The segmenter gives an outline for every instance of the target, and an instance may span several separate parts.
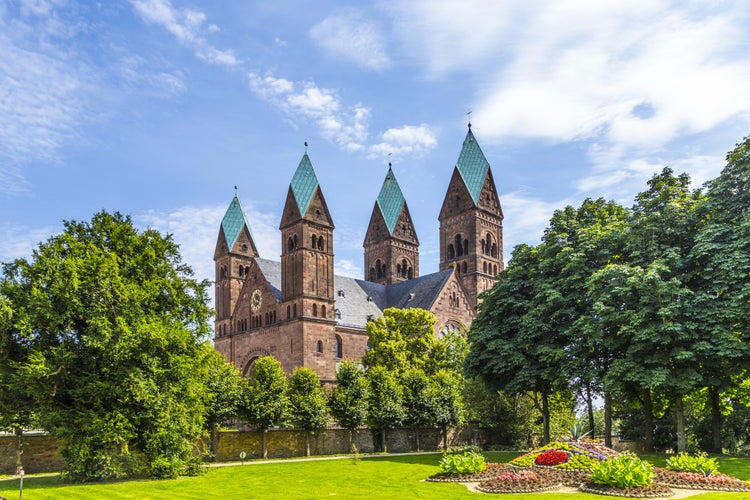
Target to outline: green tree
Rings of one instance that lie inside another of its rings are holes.
[[[532,391],[539,394],[539,407],[543,420],[543,433],[545,442],[550,441],[550,420],[549,397],[554,391],[568,386],[568,374],[565,370],[565,346],[558,335],[550,336],[533,311],[540,294],[539,271],[539,255],[537,249],[526,245],[517,245],[508,266],[498,277],[498,282],[489,290],[483,293],[478,314],[469,331],[470,349],[465,362],[466,374],[479,376],[489,388],[513,395]]]
[[[404,425],[412,428],[415,435],[416,449],[418,452],[420,448],[419,439],[419,429],[431,426],[435,424],[435,403],[433,391],[430,390],[430,380],[422,370],[413,369],[404,373],[402,380],[404,392],[403,404],[405,412],[404,421]]]
[[[290,380],[288,392],[290,421],[295,428],[305,430],[306,455],[310,457],[310,434],[322,431],[326,428],[328,420],[328,410],[326,396],[318,375],[314,370],[304,367],[298,367],[294,371]]]
[[[190,268],[181,262],[179,251],[172,238],[151,230],[138,232],[128,216],[100,212],[89,222],[64,221],[64,232],[39,245],[29,262],[23,258],[4,267],[4,289],[13,288],[13,308],[22,322],[15,321],[20,334],[29,340],[30,351],[22,367],[29,393],[33,394],[40,424],[64,444],[63,456],[68,464],[66,477],[76,480],[102,479],[145,474],[154,477],[172,477],[197,470],[191,444],[200,435],[204,420],[203,391],[200,364],[203,340],[209,331],[205,290],[207,283],[194,281]]]
[[[359,427],[365,423],[368,413],[368,401],[369,391],[367,382],[362,371],[358,365],[350,361],[344,361],[338,367],[336,374],[337,385],[333,390],[329,399],[329,406],[332,416],[341,426],[349,431],[349,439],[350,449],[353,449],[353,432]]]
[[[691,269],[695,270],[696,292],[691,303],[692,319],[704,335],[702,341],[711,343],[713,352],[702,359],[702,371],[708,391],[712,423],[711,428],[712,440],[711,451],[722,452],[722,414],[720,393],[730,389],[742,378],[738,376],[750,362],[750,238],[750,218],[747,214],[750,206],[750,136],[727,155],[727,164],[718,177],[707,184],[707,199],[699,208],[697,218],[704,222],[699,229],[690,256]]]
[[[254,363],[249,383],[242,403],[239,408],[239,416],[254,428],[261,431],[263,435],[262,444],[262,456],[265,460],[268,456],[268,430],[272,427],[282,426],[285,422],[288,414],[287,380],[279,361],[271,356],[261,357]]]
[[[402,390],[397,380],[385,367],[376,366],[369,369],[366,373],[366,378],[369,384],[368,409],[367,420],[371,428],[377,429],[380,434],[382,451],[387,453],[387,430],[401,425],[404,419],[405,413]]]
[[[463,424],[465,412],[462,395],[462,381],[459,375],[453,372],[446,370],[441,370],[432,375],[430,382],[430,394],[433,401],[435,410],[434,419],[435,424],[441,427],[443,435],[443,447],[447,451],[448,443],[448,439],[447,430],[449,426],[455,427]]]
[[[402,309],[388,308],[383,311],[383,317],[367,323],[367,330],[370,348],[362,358],[362,364],[367,368],[375,366],[382,366],[394,373],[400,374],[411,368],[424,370],[429,375],[442,360],[447,360],[448,353],[446,348],[440,348],[434,332],[435,318],[431,313],[423,309],[415,308]],[[434,358],[439,353],[440,361]]]
[[[238,416],[238,409],[246,389],[247,380],[242,377],[238,369],[226,361],[224,357],[209,344],[205,344],[203,367],[206,384],[206,390],[204,394],[206,413],[205,422],[210,434],[212,459],[218,452],[218,444],[219,428],[221,424]]]

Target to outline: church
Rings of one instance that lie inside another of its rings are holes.
[[[390,164],[373,209],[363,244],[365,276],[359,279],[334,275],[333,221],[310,159],[305,152],[291,180],[280,224],[281,261],[264,259],[259,255],[251,228],[236,193],[222,219],[214,255],[215,269],[215,348],[247,376],[257,358],[270,354],[279,360],[287,374],[300,365],[314,369],[325,383],[334,381],[337,364],[344,360],[360,360],[368,346],[366,323],[382,316],[386,308],[422,308],[434,314],[437,319],[435,335],[470,325],[475,316],[478,294],[494,285],[496,274],[503,270],[502,211],[490,166],[474,136],[470,123],[439,214],[440,271],[422,276],[419,271],[419,242],[406,201]]]

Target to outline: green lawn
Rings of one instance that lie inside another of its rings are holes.
[[[429,483],[422,480],[438,471],[439,454],[421,455],[366,457],[356,463],[350,459],[286,463],[282,462],[211,468],[204,476],[165,481],[132,481],[100,484],[62,485],[57,477],[27,477],[24,482],[24,500],[53,499],[206,499],[213,500],[258,498],[267,499],[316,499],[320,498],[363,499],[367,498],[388,499],[451,499],[493,497],[505,500],[537,500],[563,498],[568,500],[608,498],[590,494],[568,494],[554,493],[527,495],[489,495],[470,492],[461,484]],[[720,470],[746,480],[750,479],[750,458],[719,458]],[[699,500],[750,499],[748,493],[706,493],[692,497]],[[18,499],[18,480],[0,480],[0,495],[12,500]],[[506,462],[516,454],[493,452],[487,454],[489,461]],[[649,460],[658,465],[663,463],[663,457],[647,456]]]

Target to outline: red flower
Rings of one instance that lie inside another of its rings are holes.
[[[538,465],[549,466],[553,466],[568,462],[569,456],[567,452],[553,449],[545,451],[536,457],[535,462]]]

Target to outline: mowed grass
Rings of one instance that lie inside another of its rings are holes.
[[[212,467],[204,476],[161,481],[129,481],[80,485],[63,484],[57,477],[27,477],[24,481],[24,499],[136,499],[140,500],[177,499],[320,499],[324,498],[357,499],[455,499],[487,497],[509,500],[540,500],[562,498],[568,500],[606,498],[601,496],[583,493],[567,494],[556,492],[528,495],[491,495],[471,492],[462,484],[425,482],[424,479],[438,472],[439,453],[401,456],[369,456],[356,461],[348,458],[334,460],[256,463],[248,463],[244,466]],[[729,458],[719,457],[720,470],[745,480],[750,480],[750,458]],[[718,493],[710,492],[691,497],[699,500],[750,499],[749,493]],[[18,498],[18,479],[0,481],[0,495],[12,500]],[[491,452],[486,454],[489,461],[506,462],[517,454]],[[664,457],[646,456],[655,465],[663,465]]]

